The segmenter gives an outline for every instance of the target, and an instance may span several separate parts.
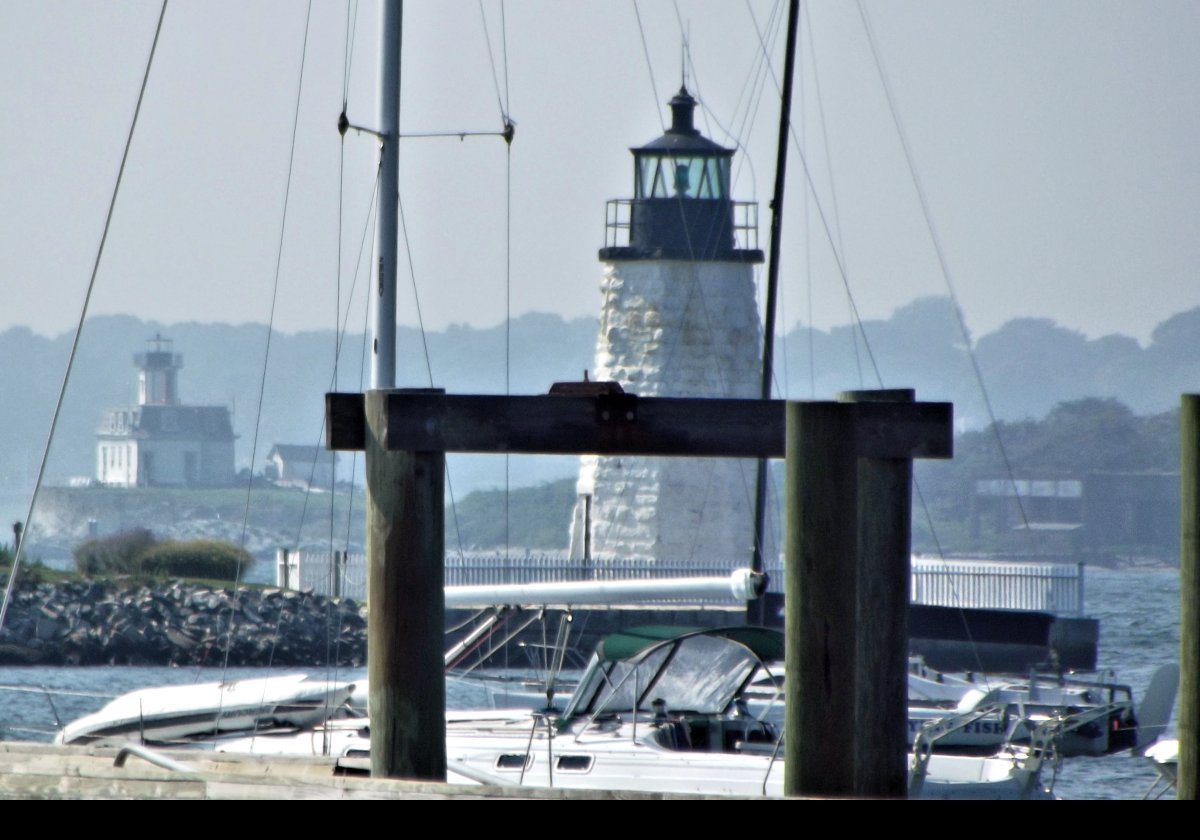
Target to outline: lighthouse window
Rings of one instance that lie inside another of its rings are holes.
[[[636,192],[638,198],[686,198],[715,199],[724,198],[728,193],[728,159],[708,157],[641,156],[638,160]]]
[[[641,157],[638,162],[638,181],[636,193],[639,198],[665,198],[669,197],[667,186],[662,167],[662,157]]]

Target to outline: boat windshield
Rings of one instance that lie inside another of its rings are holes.
[[[685,711],[702,714],[721,714],[727,710],[760,662],[754,652],[731,638],[717,635],[695,634],[656,645],[628,659],[609,661],[594,657],[564,717],[626,711],[652,711],[655,703],[662,700],[667,711]]]

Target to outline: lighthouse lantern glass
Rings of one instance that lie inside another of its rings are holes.
[[[684,156],[665,154],[638,154],[636,177],[636,195],[638,199],[663,198],[722,199],[728,196],[729,159],[724,157]]]

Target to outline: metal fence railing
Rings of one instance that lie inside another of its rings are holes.
[[[605,246],[610,248],[631,246],[634,201],[630,199],[610,199],[606,205],[605,236]],[[758,227],[758,204],[753,202],[730,201],[732,214],[731,223],[734,247],[739,250],[757,250],[759,246]]]
[[[660,578],[728,575],[735,569],[735,563],[724,567],[702,566],[686,562],[649,562],[625,559],[579,561],[570,559],[566,552],[525,553],[505,555],[501,552],[469,552],[448,555],[445,560],[445,583],[449,586],[476,586],[538,583],[653,579]],[[277,551],[276,583],[279,587],[363,600],[367,596],[365,554],[340,552],[329,553],[291,551],[281,549]],[[777,563],[777,568],[767,568],[772,590],[782,591],[782,565]],[[720,600],[712,600],[705,603],[726,603]]]
[[[1043,611],[1063,616],[1077,617],[1084,615],[1084,580],[1082,564],[1029,563],[1006,561],[966,560],[943,560],[939,558],[913,558],[911,581],[911,602],[921,604],[960,607]]]
[[[1043,611],[1065,616],[1083,616],[1084,609],[1083,565],[971,560],[948,560],[914,557],[912,563],[910,596],[913,603],[942,606]],[[514,553],[506,556],[503,552],[469,552],[445,557],[445,581],[447,585],[490,585],[617,580],[726,575],[736,566],[700,566],[686,562],[652,562],[624,559],[570,560],[566,552]],[[367,596],[366,555],[346,552],[321,553],[281,550],[277,552],[276,586],[362,600]],[[781,592],[783,584],[782,559],[767,564],[768,591]]]

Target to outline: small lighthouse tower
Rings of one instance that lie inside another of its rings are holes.
[[[170,351],[171,340],[158,334],[149,341],[155,344],[154,350],[135,354],[135,364],[138,369],[138,405],[178,405],[179,401],[177,384],[179,371],[182,366],[182,356]]]
[[[684,87],[670,100],[671,126],[662,137],[632,151],[634,159],[633,198],[608,201],[605,247],[601,248],[603,304],[592,379],[617,381],[627,392],[656,397],[756,398],[760,389],[761,335],[752,268],[764,259],[757,245],[757,206],[732,200],[730,193],[732,150],[703,137],[693,124],[696,101]],[[727,568],[749,564],[753,537],[754,463],[728,459],[712,459],[584,456],[581,463],[571,541],[573,558],[614,559]]]
[[[96,481],[101,484],[122,487],[166,486],[204,487],[231,486],[234,480],[234,434],[229,410],[223,406],[182,405],[179,397],[178,374],[183,365],[182,355],[171,351],[171,341],[160,334],[149,340],[154,349],[133,355],[137,372],[137,404],[106,410],[97,435]]]

